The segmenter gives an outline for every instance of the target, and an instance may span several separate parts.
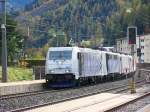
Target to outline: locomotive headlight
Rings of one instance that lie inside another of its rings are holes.
[[[72,71],[70,70],[65,70],[66,73],[70,73]]]
[[[63,63],[62,61],[58,61],[59,66],[60,64],[64,64]]]
[[[54,71],[53,70],[49,70],[49,73],[54,73]]]

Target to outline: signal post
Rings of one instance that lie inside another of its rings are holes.
[[[135,65],[134,64],[134,46],[136,43],[137,31],[137,27],[133,26],[131,26],[127,28],[127,31],[128,43],[129,44],[131,45],[131,54],[133,57],[133,69],[134,71],[134,66],[137,66]],[[132,94],[136,93],[135,82],[135,76],[134,78],[135,74],[133,74],[132,77],[130,84],[131,88],[131,94]]]

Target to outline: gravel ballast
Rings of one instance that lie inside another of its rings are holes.
[[[54,102],[66,99],[66,98],[70,98],[82,95],[82,96],[87,94],[89,93],[93,93],[99,91],[103,91],[101,90],[117,87],[124,85],[127,85],[128,84],[130,79],[126,79],[128,80],[123,80],[112,82],[105,83],[99,84],[92,86],[84,87],[76,89],[70,89],[63,91],[61,91],[61,90],[57,92],[47,93],[35,95],[27,96],[23,97],[13,98],[5,100],[6,99],[0,100],[0,112],[10,111],[16,109],[32,106],[41,104],[49,102]]]

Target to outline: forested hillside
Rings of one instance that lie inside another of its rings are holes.
[[[22,5],[20,10],[10,10],[9,15],[7,18],[7,32],[8,48],[9,59],[13,60],[16,54],[19,55],[22,53],[31,55],[29,57],[43,58],[44,57],[48,47],[53,46],[63,46],[71,42],[75,44],[79,43],[86,46],[90,47],[102,45],[106,46],[110,46],[115,45],[115,39],[120,38],[126,37],[126,31],[128,26],[136,26],[138,30],[138,35],[141,35],[150,33],[150,0],[33,0],[30,2],[26,2]],[[19,2],[15,3],[13,0],[13,4],[18,4]],[[1,37],[0,39],[0,45],[1,43]],[[13,18],[11,17],[13,14]]]
[[[59,40],[60,44],[62,45],[68,42],[72,38],[76,42],[83,40],[87,40],[96,39],[96,44],[99,45],[103,39],[106,46],[115,45],[115,38],[126,37],[126,30],[128,25],[133,25],[138,27],[138,34],[149,33],[150,31],[150,0],[43,0],[36,0],[31,4],[26,5],[24,13],[19,16],[18,19],[21,23],[22,27],[26,26],[30,27],[30,35],[29,39],[33,42],[34,47],[41,47],[48,42],[52,45],[57,45],[58,40],[54,34],[61,33],[60,35],[64,34],[65,36],[60,37]],[[66,42],[64,41],[64,37],[66,37]]]

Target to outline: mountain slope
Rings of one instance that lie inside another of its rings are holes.
[[[32,10],[28,11],[25,11],[22,15],[17,18],[20,22],[22,24],[28,24],[30,28],[31,35],[32,40],[43,39],[50,40],[48,39],[55,40],[50,42],[53,46],[56,40],[57,39],[51,39],[54,38],[53,34],[58,32],[59,31],[64,31],[67,36],[69,42],[70,38],[77,42],[83,40],[88,40],[92,38],[96,38],[97,42],[97,44],[100,43],[102,38],[105,40],[107,45],[111,45],[115,43],[115,39],[120,37],[121,36],[125,37],[125,33],[121,34],[120,31],[126,32],[126,29],[128,25],[135,25],[137,26],[139,30],[139,34],[141,34],[146,26],[141,22],[142,23],[137,22],[140,21],[144,19],[144,17],[149,17],[148,8],[149,8],[149,4],[148,0],[131,0],[133,1],[127,0],[73,0],[46,0],[46,2],[41,2],[40,0],[34,4],[32,4]],[[129,8],[133,10],[131,15],[127,14],[126,11]],[[143,10],[144,10],[145,16],[140,15]],[[149,19],[146,19],[148,23],[149,23]],[[139,15],[139,17],[136,16]]]

